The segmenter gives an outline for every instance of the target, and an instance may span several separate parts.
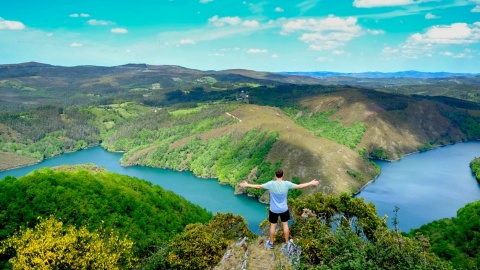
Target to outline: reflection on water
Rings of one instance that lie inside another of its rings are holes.
[[[381,168],[381,175],[363,190],[357,197],[363,197],[366,201],[375,203],[379,216],[388,215],[389,226],[392,227],[392,222],[395,206],[399,207],[398,215],[399,227],[402,231],[408,232],[411,228],[417,228],[436,219],[456,216],[457,210],[466,204],[480,199],[480,186],[472,174],[468,164],[476,157],[480,156],[480,141],[446,146],[429,151],[407,156],[398,162],[378,162]]]
[[[397,162],[378,162],[382,170],[381,175],[357,195],[376,205],[378,216],[389,215],[388,223],[391,227],[395,206],[399,207],[398,217],[399,227],[402,231],[407,231],[437,219],[455,216],[457,210],[469,202],[480,200],[480,186],[470,171],[469,162],[480,155],[480,142],[468,142],[444,147],[426,152],[410,155]],[[109,171],[132,176],[152,182],[178,194],[214,213],[219,212],[230,212],[242,215],[247,221],[251,230],[260,233],[258,224],[267,217],[265,205],[261,204],[255,199],[243,195],[237,196],[233,195],[233,190],[230,186],[220,185],[213,179],[199,179],[190,172],[179,172],[161,169],[136,166],[128,167],[120,167],[119,160],[122,154],[116,153],[110,153],[99,147],[89,149],[63,155],[35,165],[8,171],[0,172],[0,180],[9,175],[19,177],[39,168],[57,166],[64,164],[75,164],[92,163],[104,167]]]
[[[215,179],[201,179],[196,177],[190,172],[180,172],[164,169],[143,167],[139,166],[124,167],[120,166],[119,160],[123,154],[117,153],[111,153],[106,151],[100,147],[95,147],[89,149],[67,154],[54,158],[46,160],[42,163],[22,168],[0,172],[0,180],[8,175],[19,177],[25,175],[34,170],[44,167],[52,167],[67,164],[73,165],[78,164],[92,163],[103,167],[110,171],[143,179],[158,185],[165,189],[170,190],[184,197],[190,201],[201,206],[214,213],[220,212],[225,213],[230,212],[242,215],[248,223],[251,230],[256,233],[260,233],[259,223],[265,219],[267,214],[265,205],[260,203],[256,199],[243,195],[234,196],[232,187],[225,185],[219,185]]]

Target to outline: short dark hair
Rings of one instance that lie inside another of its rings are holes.
[[[276,177],[279,178],[283,177],[284,173],[282,169],[277,169],[275,173]]]

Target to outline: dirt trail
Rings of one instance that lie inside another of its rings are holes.
[[[258,237],[257,239],[249,240],[239,245],[239,242],[232,244],[227,251],[219,265],[214,268],[214,270],[250,269],[259,270],[266,270],[283,269],[287,270],[294,269],[287,258],[281,250],[281,245],[276,245],[273,250],[265,248],[266,237]]]

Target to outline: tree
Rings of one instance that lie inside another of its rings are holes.
[[[34,229],[28,228],[21,230],[11,237],[1,243],[0,253],[15,253],[14,257],[9,260],[14,269],[129,269],[133,267],[136,260],[133,256],[133,242],[127,238],[123,239],[119,238],[114,230],[106,231],[101,228],[95,232],[89,232],[85,226],[78,229],[73,226],[63,226],[63,223],[52,216],[46,219],[40,218],[40,223],[37,224]]]

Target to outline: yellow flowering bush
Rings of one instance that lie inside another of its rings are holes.
[[[78,229],[73,226],[63,226],[63,223],[52,216],[48,218],[44,219],[39,216],[40,222],[33,228],[22,229],[6,240],[2,241],[0,249],[0,253],[12,253],[15,255],[8,261],[13,265],[13,269],[126,269],[133,268],[136,260],[133,256],[132,247],[134,243],[127,239],[120,239],[113,230],[107,231],[101,229],[95,232],[89,232],[85,226]]]

